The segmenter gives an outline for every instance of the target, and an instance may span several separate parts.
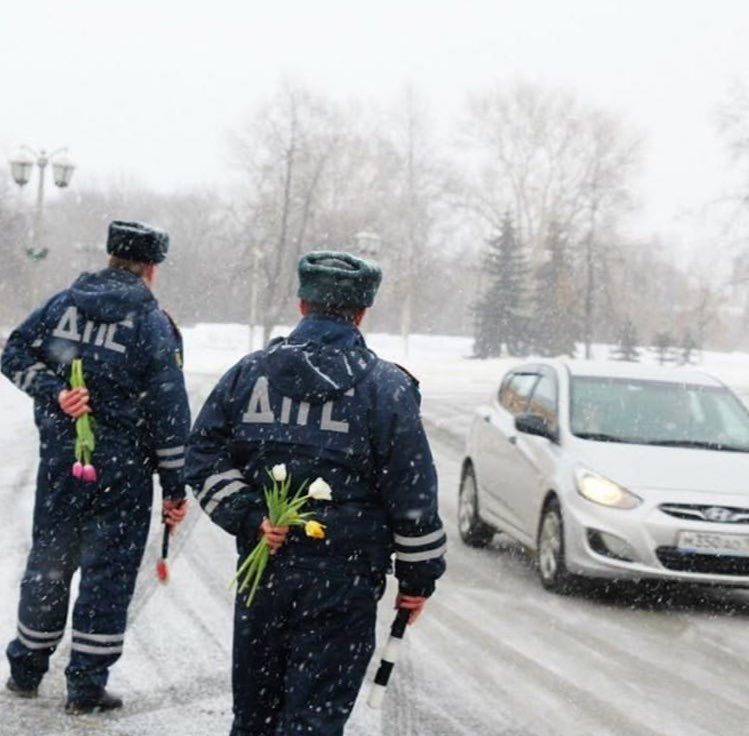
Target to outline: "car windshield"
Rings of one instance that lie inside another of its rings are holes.
[[[571,405],[571,428],[574,435],[584,439],[603,441],[744,452],[749,452],[749,413],[733,393],[724,388],[656,381],[608,378],[604,377],[575,377],[572,382]]]

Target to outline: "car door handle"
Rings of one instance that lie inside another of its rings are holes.
[[[518,440],[517,436],[514,435],[507,438],[510,444],[515,445],[516,445]]]

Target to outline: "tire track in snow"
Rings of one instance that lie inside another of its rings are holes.
[[[510,692],[468,651],[461,645],[457,645],[455,632],[442,626],[439,622],[432,621],[428,628],[431,636],[414,632],[409,650],[409,665],[395,684],[394,698],[400,702],[401,713],[408,717],[387,725],[393,730],[386,729],[387,736],[398,736],[402,733],[417,735],[425,733],[446,734],[453,736],[497,736],[510,733],[534,736],[530,730],[515,730],[519,719],[500,704],[508,700]],[[439,659],[429,657],[431,648],[439,641]],[[487,714],[486,703],[492,702],[492,712]],[[443,687],[445,682],[450,684],[448,688]]]
[[[717,648],[713,642],[696,640],[689,642],[687,659],[681,648],[675,647],[674,631],[682,626],[682,618],[668,611],[648,611],[644,601],[625,611],[587,597],[561,598],[545,593],[534,579],[530,583],[537,586],[544,606],[529,606],[522,596],[502,595],[500,601],[492,588],[498,586],[496,577],[487,573],[475,560],[453,555],[450,559],[450,576],[463,581],[471,581],[471,587],[462,586],[462,594],[473,598],[479,608],[486,610],[501,604],[502,610],[500,622],[515,620],[534,621],[534,627],[542,632],[552,626],[555,646],[578,647],[583,652],[588,650],[607,654],[613,666],[627,664],[633,672],[641,669],[658,679],[680,685],[685,689],[698,687],[715,699],[715,708],[721,706],[731,710],[745,703],[745,692],[741,684],[746,676],[744,659],[734,648],[729,657],[716,657]],[[710,613],[710,601],[696,604],[692,617],[703,616],[701,610],[704,605]],[[718,669],[712,681],[706,677],[708,664]],[[507,557],[494,554],[490,560],[505,565]],[[741,621],[723,621],[724,625],[743,626]],[[638,619],[643,625],[632,631],[633,619]],[[455,545],[463,545],[456,537]],[[488,553],[495,552],[495,548],[488,548]],[[574,614],[574,622],[568,619]]]
[[[394,670],[388,689],[382,715],[382,736],[401,736],[401,734],[412,734],[415,718],[413,698],[413,693],[418,684],[414,675],[414,669],[410,650],[407,646],[401,647],[402,655]]]
[[[476,625],[474,621],[435,600],[434,607],[442,625],[455,632],[461,632],[461,649],[474,651],[473,664],[474,668],[489,649],[494,659],[500,660],[502,668],[515,677],[522,676],[530,686],[527,700],[517,703],[518,713],[538,703],[548,702],[549,698],[563,705],[554,709],[547,718],[547,727],[554,729],[545,733],[573,733],[569,729],[574,726],[576,733],[618,736],[663,736],[662,732],[654,729],[635,719],[621,706],[575,684],[567,673],[560,673],[543,663],[528,656],[515,647],[494,636],[489,647],[487,637],[487,629]],[[704,732],[706,736],[713,732]]]

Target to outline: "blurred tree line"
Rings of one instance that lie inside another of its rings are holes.
[[[107,224],[112,219],[140,219],[168,230],[173,246],[156,286],[160,300],[182,325],[211,321],[254,323],[268,331],[296,319],[295,272],[298,256],[310,249],[346,249],[370,257],[372,242],[380,242],[376,257],[385,270],[385,281],[366,327],[372,331],[476,335],[475,354],[484,358],[502,353],[572,354],[577,344],[616,340],[624,324],[634,324],[639,335],[676,334],[691,326],[701,346],[714,335],[720,307],[712,295],[674,265],[660,242],[634,243],[626,235],[626,219],[634,204],[641,142],[619,119],[556,90],[530,85],[497,88],[472,97],[462,116],[449,130],[440,130],[421,96],[410,87],[387,108],[359,102],[342,104],[286,81],[228,136],[235,185],[227,194],[206,190],[155,192],[123,179],[94,185],[79,171],[72,187],[49,201],[45,216],[46,260],[34,264],[24,256],[33,215],[27,198],[20,198],[6,171],[0,171],[0,247],[4,255],[0,283],[0,325],[11,326],[29,310],[35,296],[49,295],[69,284],[78,272],[102,267]]]
[[[466,209],[482,219],[490,233],[483,254],[484,285],[476,302],[476,356],[525,355],[593,357],[593,343],[617,344],[613,355],[629,361],[640,355],[633,341],[649,346],[667,332],[672,345],[727,346],[721,339],[721,291],[703,277],[676,267],[667,245],[656,240],[639,243],[626,235],[626,222],[636,200],[636,177],[641,159],[641,141],[622,121],[563,92],[530,85],[518,85],[513,88],[501,88],[473,97],[463,130],[468,163],[464,171]]]

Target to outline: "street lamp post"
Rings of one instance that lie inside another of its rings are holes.
[[[355,235],[356,247],[359,254],[366,258],[374,259],[378,256],[381,244],[381,237],[377,234],[372,232],[362,231]]]
[[[26,248],[26,254],[32,262],[41,262],[48,254],[48,248],[44,246],[43,228],[45,173],[47,166],[51,163],[54,184],[59,188],[66,188],[70,183],[76,166],[67,155],[67,149],[61,148],[49,154],[43,149],[37,151],[29,146],[22,146],[18,153],[10,161],[11,174],[18,187],[24,187],[31,180],[34,164],[39,169],[35,211],[31,246]],[[32,277],[32,301],[36,304],[35,285],[36,279]]]
[[[376,233],[369,231],[360,231],[354,236],[357,255],[370,260],[376,261],[379,254],[382,241],[381,237]]]
[[[256,243],[251,246],[251,283],[250,306],[250,322],[249,345],[250,351],[255,350],[257,328],[259,320],[258,312],[260,281],[260,262],[262,254],[259,247]],[[258,349],[262,348],[262,341],[261,339]]]

